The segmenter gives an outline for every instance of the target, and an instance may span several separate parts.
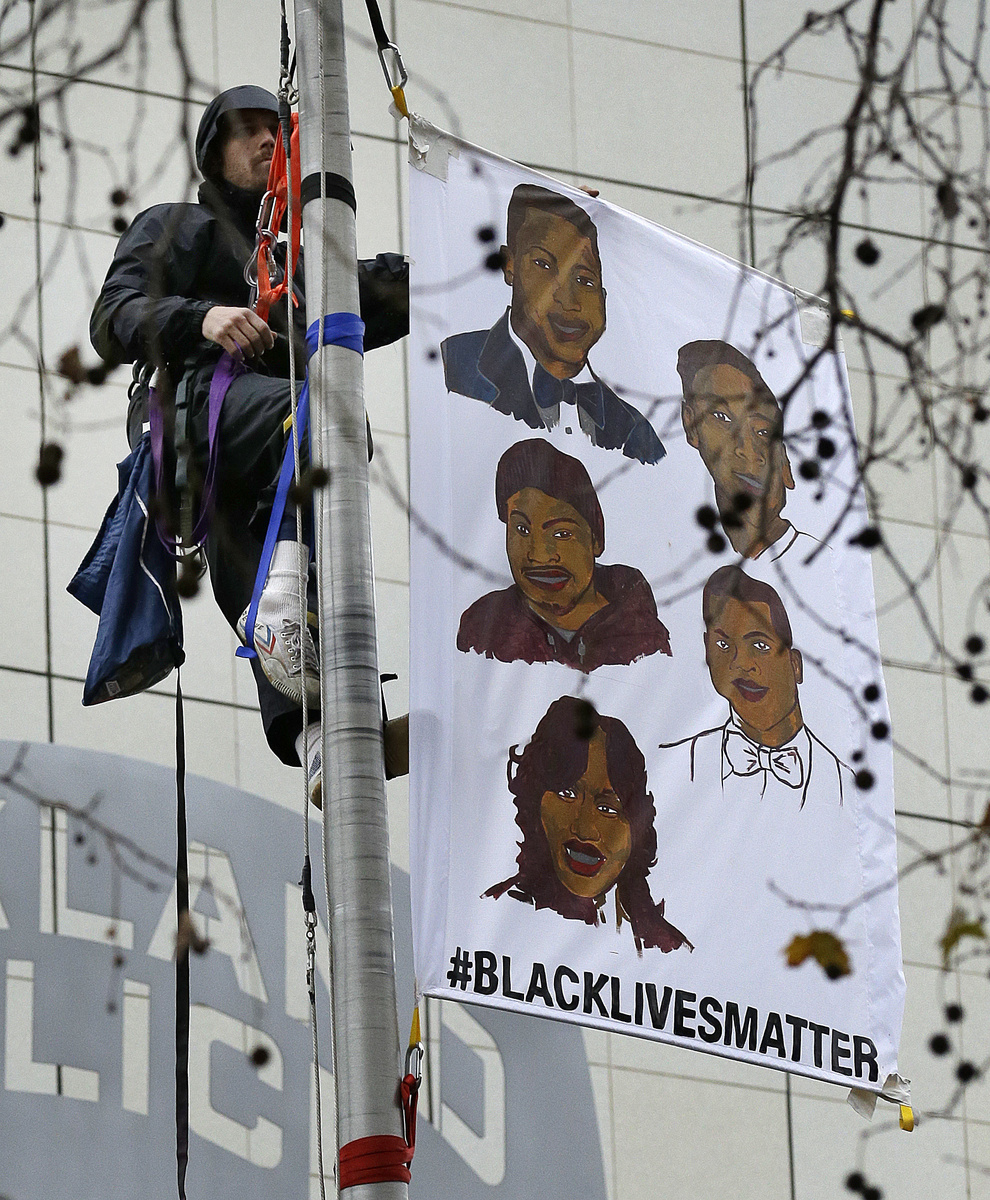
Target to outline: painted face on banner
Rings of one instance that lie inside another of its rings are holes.
[[[685,402],[684,423],[688,442],[698,450],[715,484],[716,498],[721,510],[729,509],[734,498],[740,494],[749,498],[753,512],[760,505],[767,521],[779,515],[786,501],[786,490],[795,487],[785,447],[779,436],[780,411],[774,399],[756,394],[753,381],[736,368],[726,364],[702,367],[695,376],[691,399]]]
[[[588,763],[584,773],[573,785],[558,792],[546,791],[541,800],[541,822],[548,841],[554,870],[562,885],[575,896],[593,898],[604,894],[615,885],[631,854],[632,846],[630,824],[609,779],[604,731],[598,729],[589,742]]]
[[[529,605],[551,624],[570,614],[588,593],[592,583],[596,557],[602,550],[593,535],[589,524],[574,507],[535,488],[525,488],[511,496],[507,506],[506,551],[513,578]]]
[[[742,723],[744,731],[754,740],[768,746],[784,745],[801,727],[803,722],[798,701],[798,686],[804,676],[801,653],[788,647],[774,629],[769,605],[761,602],[740,601],[729,596],[706,630],[706,658],[714,687],[729,703]]]
[[[586,364],[588,353],[604,332],[606,322],[600,260],[591,240],[563,217],[530,208],[506,256],[505,279],[512,287],[511,320],[513,329],[546,371],[560,380],[577,375]]]

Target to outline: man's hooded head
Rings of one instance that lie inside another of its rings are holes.
[[[506,244],[503,248],[504,280],[512,287],[511,322],[513,330],[547,372],[559,379],[575,377],[586,366],[588,353],[604,332],[606,320],[597,230],[589,215],[567,197],[535,185],[518,185],[514,190],[508,206]]]
[[[247,191],[264,190],[268,167],[262,165],[270,155],[265,138],[259,134],[257,147],[249,141],[242,149],[239,144],[241,139],[251,137],[252,131],[268,128],[274,134],[277,129],[278,100],[271,92],[254,85],[243,85],[223,91],[205,109],[198,128],[195,147],[197,165],[206,179],[215,184],[230,183]],[[238,139],[238,154],[231,155],[232,137]]]

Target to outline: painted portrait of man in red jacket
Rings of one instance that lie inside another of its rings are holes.
[[[599,666],[627,664],[654,653],[671,654],[668,631],[657,615],[656,603],[648,581],[638,569],[620,564],[604,565],[597,562],[605,548],[605,517],[585,466],[539,437],[516,443],[503,454],[496,469],[495,492],[497,515],[506,527],[506,553],[514,582],[511,587],[482,596],[461,615],[456,647],[502,661],[559,662],[588,674]]]

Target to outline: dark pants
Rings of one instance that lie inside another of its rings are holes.
[[[233,629],[251,598],[286,442],[285,423],[290,414],[289,381],[261,375],[249,370],[232,382],[225,399],[220,422],[214,512],[206,545],[212,588],[219,608]],[[302,729],[302,708],[278,692],[266,678],[256,657],[250,660],[258,691],[261,714],[268,744],[279,759],[292,767],[300,764],[293,744]],[[192,441],[196,464],[205,470],[208,442],[208,398],[213,366],[193,372],[187,381],[191,403]],[[309,708],[309,720],[319,719],[319,709]]]

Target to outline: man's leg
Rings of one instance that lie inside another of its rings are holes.
[[[288,382],[247,371],[232,383],[225,399],[220,426],[214,514],[207,543],[211,582],[217,604],[234,630],[251,599],[286,440],[286,423],[291,413]],[[302,711],[298,700],[281,694],[267,678],[257,657],[250,661],[255,676],[266,737],[273,752],[290,766],[299,764],[294,743],[302,728]],[[204,370],[194,377],[193,436],[197,461],[205,468],[207,453],[207,400],[212,370]],[[295,561],[298,549],[293,541],[287,556],[292,562],[291,577],[283,581],[293,590],[284,607],[298,623]],[[316,657],[308,669],[318,687]],[[318,718],[318,704],[310,706],[310,718]]]

